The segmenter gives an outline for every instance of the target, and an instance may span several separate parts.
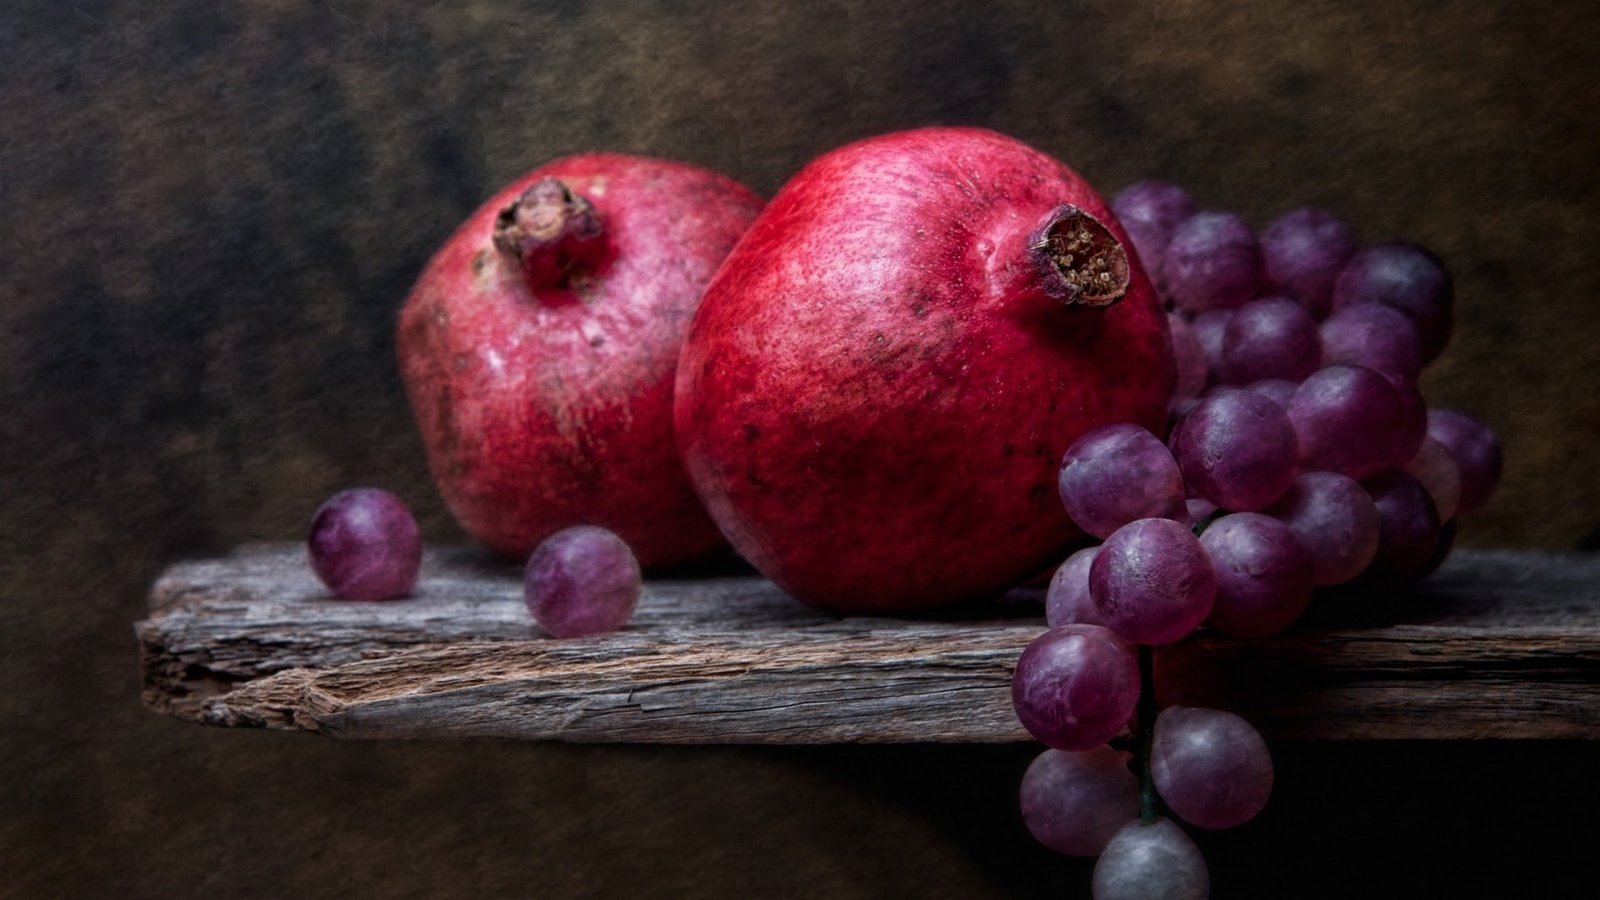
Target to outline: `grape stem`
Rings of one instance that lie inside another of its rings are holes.
[[[1138,645],[1138,653],[1141,687],[1137,708],[1138,748],[1137,758],[1140,786],[1139,796],[1141,820],[1146,825],[1156,824],[1159,813],[1159,801],[1153,781],[1152,770],[1153,732],[1157,711],[1153,673],[1153,648],[1148,645]]]

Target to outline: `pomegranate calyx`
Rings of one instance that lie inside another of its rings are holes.
[[[531,289],[564,287],[577,274],[596,271],[605,260],[608,248],[600,218],[590,202],[555,177],[545,177],[536,182],[498,213],[493,232],[493,243],[503,258],[520,269]]]
[[[1095,216],[1069,204],[1057,207],[1029,237],[1028,246],[1041,276],[1041,287],[1046,294],[1066,304],[1080,304],[1093,307],[1109,306],[1123,298],[1129,286],[1130,272],[1127,253],[1121,242]]]

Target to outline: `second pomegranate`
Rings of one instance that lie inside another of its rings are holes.
[[[1124,234],[1099,195],[1069,167],[1011,138],[979,129],[935,128],[884,135],[838,149],[810,163],[780,191],[735,248],[707,289],[679,363],[674,411],[679,447],[696,489],[733,546],[768,577],[810,605],[845,613],[895,612],[940,607],[997,593],[1059,560],[1076,534],[1056,493],[1057,470],[1066,447],[1091,427],[1133,421],[1160,433],[1175,375],[1165,315]]]

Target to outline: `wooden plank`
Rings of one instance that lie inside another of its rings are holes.
[[[354,738],[474,737],[672,743],[996,742],[1028,740],[1009,707],[1010,672],[1021,650],[1043,628],[1036,596],[1017,595],[979,620],[836,618],[805,609],[763,579],[744,577],[650,582],[633,623],[617,634],[565,642],[542,637],[521,604],[519,573],[464,549],[429,550],[415,597],[379,604],[333,601],[313,578],[297,545],[247,547],[227,558],[181,563],[166,571],[151,591],[151,617],[139,623],[147,705],[173,716],[209,724],[297,729]],[[1459,552],[1436,577],[1405,595],[1350,591],[1319,600],[1317,619],[1274,639],[1242,641],[1205,633],[1200,642],[1221,662],[1235,707],[1273,737],[1302,739],[1600,738],[1600,559],[1582,555]],[[1404,621],[1371,625],[1374,610]]]

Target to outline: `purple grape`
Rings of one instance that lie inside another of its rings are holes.
[[[1227,327],[1234,313],[1233,309],[1215,309],[1201,313],[1193,319],[1192,329],[1196,338],[1202,349],[1208,370],[1208,383],[1219,383],[1226,369],[1224,353],[1224,344]]]
[[[1206,900],[1209,896],[1209,871],[1199,850],[1188,836],[1172,821],[1162,818],[1148,825],[1137,819],[1126,825],[1112,837],[1095,865],[1092,877],[1092,895],[1095,900]]]
[[[1406,417],[1401,398],[1391,383],[1377,372],[1357,366],[1333,366],[1319,370],[1302,382],[1291,400],[1287,412],[1298,440],[1300,459],[1305,470],[1337,472],[1360,480],[1390,466],[1396,454],[1399,436],[1405,429]]]
[[[1049,629],[1029,644],[1019,659],[1013,675],[1012,700],[1019,721],[1036,739],[1057,750],[1085,751],[1106,743],[1127,725],[1134,711],[1140,690],[1140,678],[1134,649],[1109,629],[1092,625],[1067,625]]]
[[[1079,856],[1097,856],[1117,831],[1139,815],[1138,780],[1129,767],[1130,754],[1104,746],[1079,753],[1047,749],[1030,764],[1023,777],[1020,790],[1021,817],[1033,836],[1042,844],[1060,853]]]
[[[1358,251],[1341,270],[1334,287],[1333,308],[1337,310],[1365,303],[1378,303],[1395,308],[1409,317],[1416,326],[1419,334],[1420,361],[1425,365],[1436,357],[1448,341],[1452,323],[1453,288],[1449,275],[1437,257],[1420,246],[1404,243],[1389,243],[1371,246]]]
[[[1151,756],[1151,771],[1158,793],[1175,814],[1191,824],[1208,829],[1230,828],[1251,820],[1266,804],[1273,785],[1273,768],[1270,755],[1261,735],[1241,717],[1226,711],[1179,706],[1163,710],[1156,719]]]
[[[1427,435],[1444,446],[1455,460],[1460,470],[1461,490],[1456,515],[1471,513],[1487,502],[1497,486],[1502,474],[1502,452],[1495,434],[1483,423],[1461,412],[1448,409],[1433,409],[1428,412]]]
[[[1154,279],[1162,257],[1176,228],[1196,212],[1194,202],[1182,188],[1170,183],[1156,180],[1146,180],[1132,184],[1120,192],[1111,202],[1112,210],[1133,243],[1135,252]]]
[[[1173,399],[1185,399],[1198,396],[1205,387],[1210,377],[1210,368],[1205,351],[1189,322],[1180,315],[1174,313],[1167,315],[1178,376]]]
[[[1183,421],[1173,436],[1173,452],[1187,485],[1203,498],[1231,511],[1257,510],[1273,502],[1285,491],[1294,476],[1298,452],[1296,433],[1287,413],[1278,404],[1259,393],[1246,390],[1229,390],[1207,396]]]
[[[1402,579],[1420,578],[1428,569],[1439,540],[1441,524],[1437,511],[1425,487],[1415,478],[1401,471],[1390,469],[1364,483],[1380,515],[1380,539],[1374,559],[1368,571],[1377,576]]]
[[[1313,567],[1313,584],[1323,586],[1344,583],[1358,576],[1372,561],[1380,539],[1381,517],[1371,498],[1359,484],[1346,476],[1331,472],[1310,472],[1297,477],[1283,498],[1264,512],[1286,524],[1311,554]]]
[[[632,617],[641,593],[641,571],[633,553],[623,539],[603,528],[592,526],[574,526],[554,534],[539,545],[530,557],[524,574],[524,599],[536,623],[552,637],[568,638],[607,633],[621,628]]]
[[[1147,518],[1125,525],[1106,540],[1089,568],[1091,597],[1108,627],[1131,642],[1156,645],[1174,642],[1194,631],[1211,611],[1217,586],[1210,561],[1191,529],[1169,519]]]
[[[1170,450],[1154,435],[1136,424],[1119,423],[1093,429],[1074,442],[1065,453],[1058,479],[1059,494],[1072,521],[1089,534],[1103,539],[1129,522],[1144,518],[1172,518],[1187,522],[1184,480]]]
[[[1345,307],[1326,319],[1320,327],[1323,365],[1354,365],[1368,367],[1394,380],[1415,381],[1421,370],[1417,329],[1406,315],[1390,307],[1379,304],[1368,303]]]
[[[1299,387],[1299,383],[1282,379],[1267,379],[1249,384],[1247,389],[1267,397],[1286,411],[1294,393]]]
[[[1403,469],[1418,480],[1429,493],[1441,521],[1448,522],[1456,516],[1461,494],[1462,486],[1461,471],[1453,456],[1445,446],[1432,438],[1426,438],[1418,452]]]
[[[1212,522],[1199,538],[1212,562],[1217,582],[1216,598],[1208,623],[1214,627],[1236,637],[1262,637],[1278,633],[1296,621],[1309,605],[1313,586],[1313,562],[1311,554],[1287,525],[1266,515],[1246,512],[1227,515]]]
[[[1286,294],[1302,303],[1309,313],[1319,319],[1328,314],[1335,280],[1356,249],[1355,237],[1350,227],[1330,211],[1315,207],[1303,207],[1284,214],[1267,226],[1260,238],[1265,283],[1268,289]]]
[[[421,563],[421,540],[419,528],[407,506],[392,493],[376,488],[355,488],[339,492],[323,503],[313,516],[308,537],[308,555],[316,577],[337,596],[350,600],[373,601],[400,598],[412,591]]]
[[[1100,548],[1093,546],[1077,551],[1058,567],[1051,579],[1046,596],[1046,620],[1049,627],[1072,624],[1105,625],[1104,621],[1092,600],[1089,590],[1089,569]]]
[[[1256,237],[1245,220],[1231,212],[1205,211],[1195,214],[1176,229],[1162,259],[1160,270],[1166,286],[1179,309],[1195,314],[1212,309],[1238,307],[1256,296],[1260,281],[1261,257]]]
[[[1223,351],[1225,380],[1230,383],[1244,383],[1271,378],[1281,378],[1298,381],[1315,371],[1321,364],[1321,350],[1317,324],[1306,310],[1294,301],[1279,297],[1269,297],[1251,301],[1234,312],[1224,333]]]

